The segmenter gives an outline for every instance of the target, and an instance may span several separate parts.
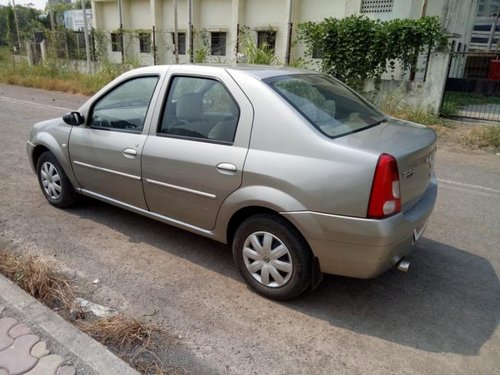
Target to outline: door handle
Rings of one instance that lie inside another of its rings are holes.
[[[229,163],[219,163],[216,167],[219,172],[223,174],[232,175],[236,173],[237,169],[236,165]]]
[[[136,157],[137,155],[137,151],[135,149],[127,148],[123,150],[122,153],[124,157],[132,159]]]

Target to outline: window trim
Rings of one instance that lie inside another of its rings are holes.
[[[95,106],[106,96],[119,87],[126,83],[139,78],[158,78],[150,101],[148,106],[144,120],[145,121],[150,110],[154,95],[158,88],[158,84],[161,79],[161,74],[142,74],[134,76],[130,77],[122,81],[117,85],[114,86],[107,90],[96,98],[92,103],[87,113],[86,119],[84,124],[87,129],[107,131],[114,131],[123,133],[136,134],[143,134],[146,128],[143,123],[143,128],[139,131],[128,129],[123,129],[108,127],[97,127],[90,125],[90,121],[92,117],[94,110]]]
[[[187,140],[231,146],[234,145],[241,117],[241,107],[229,89],[219,77],[199,74],[179,73],[173,73],[168,79],[166,92],[162,101],[161,111],[156,128],[155,135],[166,138],[170,138]],[[238,116],[233,141],[229,142],[212,139],[195,137],[185,136],[163,133],[160,131],[167,105],[169,96],[172,89],[173,82],[176,77],[187,78],[191,78],[208,79],[220,83],[234,102],[238,110]]]

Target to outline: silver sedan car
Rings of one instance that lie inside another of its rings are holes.
[[[360,278],[372,278],[392,267],[406,268],[409,264],[404,258],[415,246],[424,230],[436,201],[437,185],[433,169],[436,135],[430,128],[386,116],[342,83],[325,75],[314,72],[284,68],[177,65],[147,67],[127,72],[106,86],[75,112],[33,126],[27,146],[29,158],[36,173],[43,194],[50,204],[63,208],[73,205],[82,194],[219,241],[232,247],[235,262],[246,282],[258,293],[273,299],[288,299],[318,285],[324,273]]]

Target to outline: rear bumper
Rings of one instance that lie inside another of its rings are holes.
[[[424,228],[433,210],[437,195],[437,184],[434,176],[429,186],[419,202],[409,210],[382,220],[340,216],[307,211],[281,213],[288,219],[300,230],[308,242],[314,254],[319,260],[321,272],[360,278],[372,278],[392,267],[403,257],[409,254],[415,248],[414,234],[415,230],[419,231]]]

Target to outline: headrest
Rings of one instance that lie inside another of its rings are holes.
[[[187,93],[182,96],[178,99],[176,107],[176,111],[177,119],[191,121],[200,119],[202,111],[203,104],[202,99],[202,94],[196,93]]]

